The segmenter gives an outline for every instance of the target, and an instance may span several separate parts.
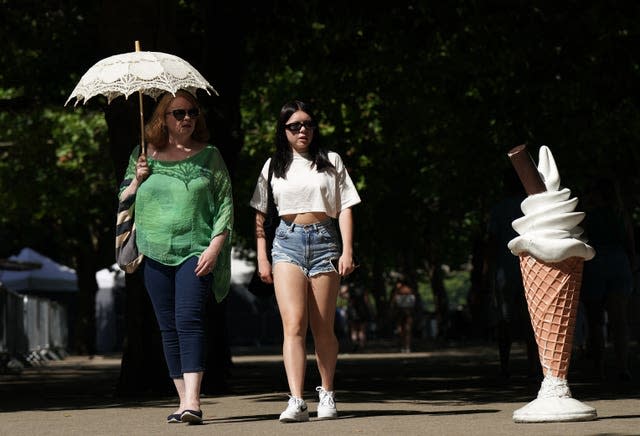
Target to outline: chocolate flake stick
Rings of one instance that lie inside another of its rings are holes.
[[[546,191],[546,187],[535,165],[531,156],[528,152],[525,144],[522,144],[511,149],[507,154],[519,177],[528,195],[532,195]]]

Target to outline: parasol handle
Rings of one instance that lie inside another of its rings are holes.
[[[508,152],[508,156],[518,175],[524,187],[527,194],[531,195],[543,192],[547,190],[538,170],[527,150],[526,145],[522,144],[513,148]]]
[[[142,91],[138,91],[139,103],[140,123],[141,135],[140,139],[141,143],[141,153],[146,156],[146,146],[144,136],[144,124],[143,101],[143,96]],[[135,42],[135,51],[137,52],[141,51],[140,47],[140,43],[137,39]]]

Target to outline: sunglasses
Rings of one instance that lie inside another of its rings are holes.
[[[288,124],[287,124],[283,127],[293,133],[299,133],[302,128],[303,127],[308,130],[314,130],[317,126],[316,122],[311,120],[307,120],[309,121],[299,122],[295,122]]]
[[[172,114],[175,119],[179,121],[182,121],[185,117],[187,115],[192,119],[194,119],[198,117],[200,112],[198,108],[193,108],[188,110],[182,109],[177,109],[166,113],[168,116],[168,114]]]

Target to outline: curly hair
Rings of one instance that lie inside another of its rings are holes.
[[[184,90],[178,90],[174,96],[170,93],[166,93],[159,101],[149,121],[145,126],[145,141],[152,144],[158,149],[164,148],[168,142],[168,132],[165,122],[166,110],[175,98],[182,97],[186,99],[196,108],[201,109],[195,96],[189,92]],[[209,132],[202,111],[200,113],[196,119],[194,131],[192,135],[193,139],[200,142],[206,142],[209,138]]]

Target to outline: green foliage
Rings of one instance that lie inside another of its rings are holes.
[[[640,5],[629,1],[502,3],[459,0],[452,2],[396,2],[379,9],[359,1],[342,3],[337,14],[333,2],[262,2],[245,6],[245,16],[241,111],[244,146],[238,159],[234,185],[237,245],[253,247],[253,211],[247,206],[260,169],[272,150],[276,115],[284,102],[296,97],[316,103],[326,147],[341,153],[364,201],[354,208],[356,253],[372,278],[397,269],[426,281],[426,270],[440,264],[460,265],[467,260],[472,244],[483,237],[487,210],[500,196],[502,172],[511,168],[505,153],[513,146],[527,142],[534,157],[540,144],[548,144],[556,156],[564,183],[579,193],[595,175],[614,174],[625,180],[623,195],[636,218],[639,214],[634,194],[639,188],[635,174],[639,159],[640,114],[637,106],[640,60],[636,39]],[[96,52],[98,36],[91,26],[100,18],[100,4],[67,1],[40,3],[0,0],[5,16],[0,64],[0,99],[15,109],[0,113],[1,198],[8,211],[0,217],[1,233],[19,244],[46,233],[36,220],[45,219],[59,226],[78,221],[105,230],[113,197],[110,162],[102,148],[107,141],[101,113],[60,107],[77,79],[100,54]],[[201,3],[175,1],[166,7],[177,12],[176,23],[192,23],[175,32],[181,41],[202,42],[206,26]],[[212,49],[192,42],[191,53]],[[231,59],[220,59],[221,75]],[[63,210],[74,208],[76,215]]]
[[[257,8],[255,28],[268,30],[247,33],[248,64],[242,103],[246,145],[241,158],[242,175],[235,191],[244,204],[248,201],[258,172],[272,148],[273,125],[280,105],[294,96],[316,102],[323,119],[321,126],[327,147],[342,153],[364,201],[354,209],[356,220],[356,250],[364,264],[383,272],[398,269],[426,281],[427,267],[444,263],[456,266],[465,262],[475,241],[483,239],[487,211],[501,194],[501,174],[511,169],[505,153],[516,144],[528,143],[535,159],[538,145],[549,144],[557,158],[565,183],[579,193],[597,160],[597,174],[609,172],[616,166],[633,175],[637,160],[638,110],[632,95],[636,95],[639,55],[631,40],[639,6],[630,2],[598,2],[585,6],[576,2],[555,5],[519,3],[496,5],[465,1],[450,3],[399,2],[378,11],[353,2],[341,6],[341,14],[331,14],[331,5],[313,1],[295,5],[296,14],[289,14],[290,3],[282,2],[270,10]],[[637,186],[637,181],[627,184],[627,201]],[[247,208],[249,219],[244,227],[251,236],[252,214]]]
[[[3,23],[0,27],[0,38],[3,42],[3,48],[0,52],[0,88],[29,99],[46,102],[52,100],[60,104],[64,103],[74,79],[79,78],[80,71],[78,66],[95,47],[86,36],[92,29],[86,18],[93,13],[94,3],[71,0],[61,0],[54,2],[41,2],[10,0],[0,0],[0,8],[3,12]]]
[[[445,277],[444,282],[449,302],[449,310],[454,310],[459,307],[467,306],[468,302],[467,300],[470,287],[470,275],[469,271],[463,270],[455,270],[449,272]],[[425,311],[435,312],[435,306],[433,294],[431,286],[428,282],[420,282],[418,286],[418,291],[421,297]]]
[[[0,112],[0,142],[6,145],[0,149],[1,158],[0,163],[0,200],[4,206],[0,221],[0,233],[4,242],[0,256],[8,256],[26,245],[37,247],[44,245],[51,247],[72,246],[79,243],[73,227],[82,226],[92,228],[98,233],[111,224],[104,212],[112,207],[114,181],[110,160],[105,158],[102,146],[106,141],[106,125],[102,113],[70,113],[63,108],[57,107],[22,113]]]

